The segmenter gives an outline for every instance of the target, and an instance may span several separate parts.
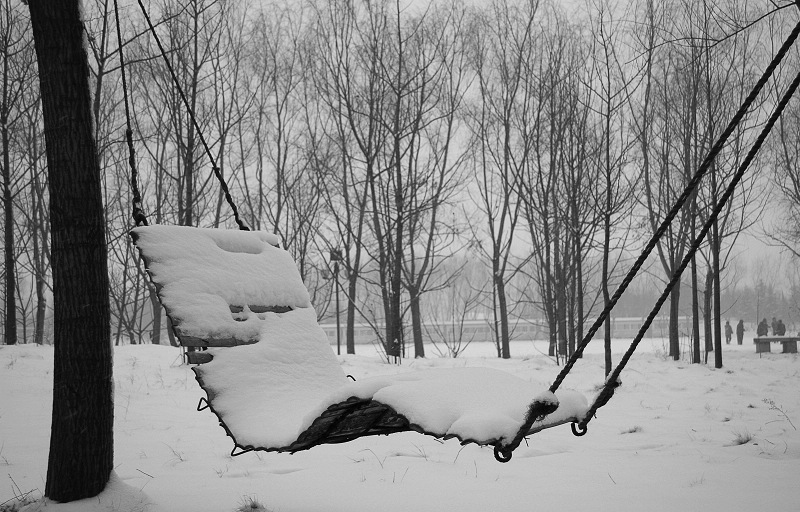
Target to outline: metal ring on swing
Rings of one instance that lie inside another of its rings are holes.
[[[587,425],[576,421],[571,422],[571,428],[573,435],[578,437],[582,436],[586,434],[588,430]]]
[[[507,449],[498,444],[494,446],[494,457],[498,462],[505,463],[511,460],[513,454],[513,450]]]

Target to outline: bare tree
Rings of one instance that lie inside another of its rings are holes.
[[[348,353],[355,353],[354,333],[357,311],[359,283],[367,256],[365,249],[368,210],[367,205],[372,177],[378,171],[379,159],[386,135],[380,120],[384,113],[385,86],[379,75],[379,61],[383,44],[379,33],[372,32],[356,6],[348,2],[330,4],[316,9],[316,24],[320,48],[319,63],[314,79],[323,101],[331,113],[328,136],[337,149],[341,172],[330,174],[334,186],[324,189],[326,205],[335,222],[333,233],[329,236],[330,249],[339,248],[346,275],[347,318],[346,341]]]
[[[583,338],[583,321],[588,310],[586,297],[588,288],[595,285],[585,278],[584,272],[589,265],[590,252],[594,250],[597,227],[597,166],[594,162],[597,139],[590,115],[591,91],[587,86],[588,48],[578,25],[571,23],[559,9],[553,9],[546,12],[547,21],[536,57],[536,68],[528,72],[534,85],[535,119],[532,129],[534,144],[528,163],[518,181],[532,248],[532,277],[538,288],[540,299],[537,303],[547,320],[550,336],[549,355],[558,357],[574,352],[577,338]]]
[[[612,276],[619,260],[613,261],[616,247],[625,247],[631,229],[623,223],[625,219],[630,217],[633,205],[634,179],[626,173],[631,143],[623,113],[635,88],[638,72],[626,70],[622,61],[624,25],[617,18],[618,5],[608,0],[598,0],[591,5],[591,33],[593,49],[591,61],[592,72],[587,86],[592,92],[592,107],[596,114],[601,143],[597,158],[599,172],[598,189],[602,195],[597,202],[598,217],[602,220],[602,231],[600,285],[604,308],[610,304]],[[606,375],[612,371],[611,348],[611,323],[607,320],[604,325],[605,369]]]
[[[467,86],[467,66],[463,31],[467,22],[465,9],[454,4],[430,11],[420,21],[412,57],[415,61],[416,88],[411,95],[420,111],[405,162],[407,215],[402,274],[403,286],[408,291],[415,357],[424,357],[422,296],[439,285],[432,284],[433,274],[446,259],[450,248],[456,243],[457,228],[452,221],[445,220],[445,206],[453,207],[456,196],[462,188],[465,151],[456,145],[460,125],[458,115]]]
[[[773,164],[772,180],[780,193],[775,201],[781,214],[766,229],[766,236],[771,244],[781,248],[796,258],[800,258],[800,137],[796,137],[800,130],[800,105],[795,101],[788,104],[777,124],[770,148],[770,159]],[[788,25],[785,20],[775,19],[770,26],[771,51],[778,46]],[[781,88],[792,76],[783,76],[777,81],[773,95],[777,98],[781,93]],[[799,52],[795,51],[786,56],[791,64],[788,68],[796,68],[800,59]]]
[[[0,150],[2,157],[0,164],[0,173],[2,177],[3,194],[4,240],[3,244],[4,258],[4,327],[3,338],[5,344],[12,345],[18,342],[17,323],[17,249],[15,245],[14,201],[21,188],[21,181],[26,177],[26,173],[22,172],[25,166],[23,152],[12,147],[14,132],[21,129],[26,117],[26,112],[31,106],[25,93],[33,78],[33,54],[28,30],[29,22],[23,7],[13,1],[5,0],[0,5]]]
[[[437,286],[429,292],[426,309],[430,323],[423,326],[425,333],[436,351],[442,356],[456,358],[475,340],[481,341],[485,339],[477,335],[478,329],[489,325],[479,313],[480,300],[490,282],[483,266],[469,254],[448,259],[439,269],[435,277]]]
[[[83,25],[78,1],[54,2],[31,0],[29,4],[41,86],[50,188],[55,320],[55,339],[53,420],[45,495],[56,501],[66,502],[94,496],[105,488],[113,466],[113,391],[108,290],[107,258],[99,164],[93,135],[87,58],[83,45]]]
[[[483,28],[475,31],[472,53],[476,68],[478,97],[469,115],[472,134],[472,164],[478,184],[470,193],[484,217],[484,227],[474,232],[478,247],[491,264],[493,284],[492,290],[493,302],[492,312],[496,329],[497,357],[510,358],[509,306],[506,285],[518,269],[511,267],[512,250],[522,206],[516,195],[518,178],[524,174],[524,169],[534,148],[533,86],[530,73],[536,34],[536,22],[539,4],[533,0],[516,4],[503,0],[497,0],[485,9],[477,12],[476,25]],[[483,244],[484,232],[488,237],[488,243]]]

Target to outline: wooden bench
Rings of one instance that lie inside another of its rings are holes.
[[[770,344],[779,342],[783,345],[783,349],[782,353],[797,353],[797,343],[800,337],[784,336],[763,336],[754,338],[754,343],[756,346],[756,352],[760,354],[764,352],[771,352]]]

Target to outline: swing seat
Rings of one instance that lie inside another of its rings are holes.
[[[481,445],[508,446],[519,434],[529,411],[553,411],[533,422],[524,434],[582,419],[589,408],[584,395],[566,389],[555,395],[542,386],[501,371],[485,368],[430,369],[351,381],[344,373],[317,318],[295,264],[289,253],[278,247],[278,238],[267,233],[171,226],[150,226],[134,228],[131,234],[182,345],[205,348],[204,364],[193,367],[196,378],[207,397],[201,402],[214,413],[234,443],[233,455],[253,450],[295,452],[321,444],[345,442],[364,436],[409,431]]]

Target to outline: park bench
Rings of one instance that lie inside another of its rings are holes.
[[[782,353],[797,353],[797,343],[800,337],[786,336],[763,336],[754,338],[754,343],[756,346],[756,352],[760,354],[764,352],[771,352],[770,345],[778,342],[782,343],[783,347]]]

